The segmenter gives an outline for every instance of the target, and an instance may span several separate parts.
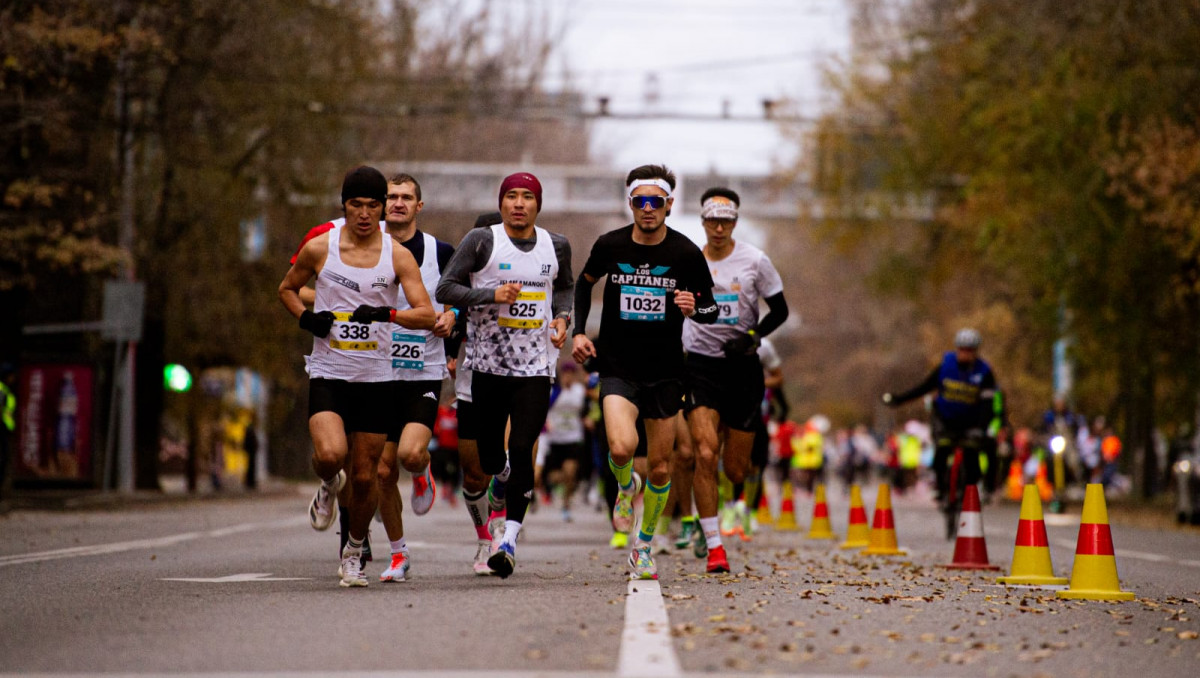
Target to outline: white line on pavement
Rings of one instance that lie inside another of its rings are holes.
[[[623,677],[652,675],[658,678],[668,678],[683,675],[673,648],[668,619],[659,583],[653,580],[635,580],[628,583],[625,611],[625,624],[619,653],[617,675]]]
[[[240,524],[201,532],[189,532],[161,537],[76,547],[40,552],[0,556],[0,567],[68,558],[102,555],[127,551],[165,547],[202,538],[215,538],[238,533],[260,530],[265,531],[280,527],[298,525],[307,521],[302,518],[297,517],[278,521]]]

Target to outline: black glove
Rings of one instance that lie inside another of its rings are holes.
[[[318,313],[305,309],[299,319],[299,327],[310,332],[317,337],[322,338],[326,337],[329,333],[335,319],[333,312],[329,311],[323,311]]]
[[[759,340],[757,336],[748,333],[746,334],[741,334],[723,343],[721,348],[727,358],[731,358],[753,354],[759,345]]]
[[[379,322],[389,322],[391,319],[392,308],[384,306],[371,306],[366,304],[358,306],[349,319],[352,322],[362,323]]]

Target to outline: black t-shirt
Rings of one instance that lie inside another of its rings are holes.
[[[637,244],[632,239],[634,224],[601,235],[594,245],[582,272],[597,281],[606,275],[599,335],[596,342],[597,369],[602,376],[614,376],[644,382],[680,377],[683,369],[682,329],[684,316],[674,302],[674,289],[680,289],[697,294],[697,306],[711,302],[713,282],[701,249],[684,235],[668,227],[663,242],[650,246]]]

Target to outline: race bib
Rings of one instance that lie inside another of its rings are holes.
[[[329,336],[329,348],[344,351],[373,351],[378,350],[378,341],[373,339],[372,324],[366,323],[349,322],[351,313],[343,312],[334,312],[335,321],[331,328]]]
[[[398,369],[422,370],[424,366],[424,356],[426,345],[426,337],[422,335],[393,332],[391,352],[392,367]]]
[[[620,289],[620,311],[619,315],[621,319],[640,321],[665,321],[666,297],[666,292],[664,288],[622,285]]]
[[[539,329],[545,325],[546,291],[523,291],[518,294],[517,300],[506,306],[502,306],[498,319],[498,323],[501,327],[521,329]]]
[[[714,294],[714,300],[718,306],[718,315],[717,324],[732,325],[736,325],[739,320],[739,294],[735,292],[729,293]]]

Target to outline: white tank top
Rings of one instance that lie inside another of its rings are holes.
[[[336,319],[326,338],[315,337],[312,353],[308,362],[308,371],[311,378],[324,378],[358,382],[377,382],[393,380],[389,359],[392,327],[390,323],[349,323],[350,314],[360,305],[391,306],[397,298],[398,288],[392,255],[393,240],[384,234],[379,261],[370,268],[353,267],[344,263],[340,256],[340,236],[344,226],[338,226],[329,231],[328,253],[323,267],[317,277],[314,311],[333,311]]]
[[[391,332],[390,358],[393,371],[393,379],[403,381],[440,381],[448,375],[443,339],[435,336],[431,330],[411,330],[393,324]],[[422,280],[433,304],[436,313],[441,313],[444,307],[433,299],[440,277],[438,263],[436,238],[423,232],[424,254],[420,269]],[[411,306],[400,288],[394,306],[398,310],[408,310]]]
[[[549,232],[535,226],[536,245],[527,253],[516,247],[506,233],[503,223],[490,227],[493,235],[493,248],[491,258],[480,271],[471,274],[471,286],[475,288],[495,288],[509,282],[519,282],[522,286],[518,299],[512,304],[487,304],[470,308],[467,345],[471,370],[502,376],[553,376],[556,357],[551,357],[550,326],[552,307],[553,281],[558,271],[557,257]]]

